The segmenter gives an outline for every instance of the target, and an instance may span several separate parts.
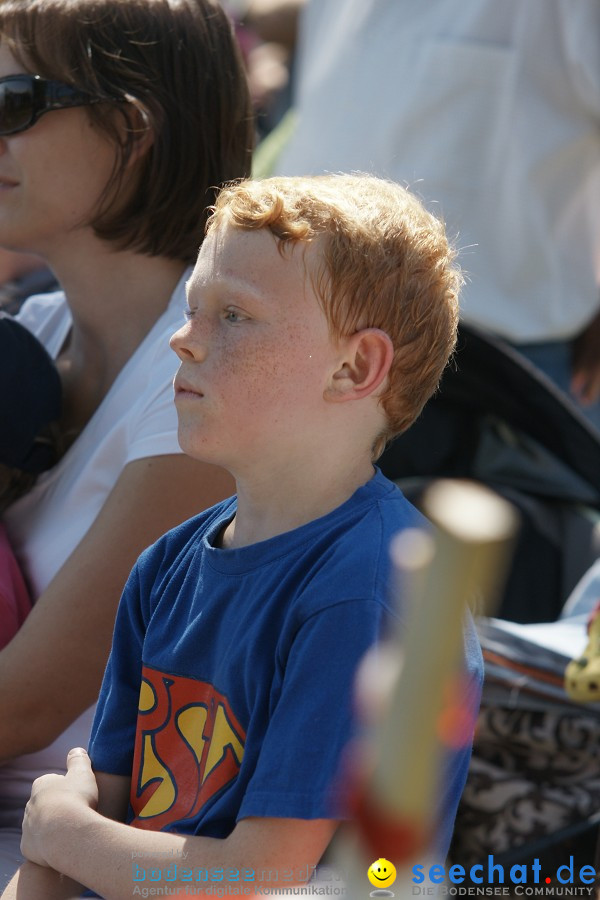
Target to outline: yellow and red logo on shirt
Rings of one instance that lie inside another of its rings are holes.
[[[161,672],[144,666],[142,672],[130,799],[134,814],[131,824],[142,829],[160,830],[173,822],[194,817],[209,799],[237,776],[242,762],[246,735],[234,716],[226,697],[218,692],[212,684]]]

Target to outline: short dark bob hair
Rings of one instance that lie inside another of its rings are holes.
[[[214,202],[216,190],[221,183],[249,175],[253,140],[253,120],[245,72],[229,20],[216,0],[0,0],[0,42],[4,43],[26,70],[46,78],[62,81],[97,97],[128,99],[128,103],[103,103],[85,107],[93,121],[114,141],[118,151],[115,168],[91,223],[98,237],[116,244],[118,248],[193,262],[203,236],[208,207]],[[127,168],[142,130],[142,134],[152,133],[152,144],[133,170]],[[114,111],[123,116],[125,127],[119,128]],[[128,189],[134,171],[133,189]]]

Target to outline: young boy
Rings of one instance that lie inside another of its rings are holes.
[[[415,510],[372,465],[388,439],[409,426],[435,388],[455,342],[460,278],[441,224],[401,187],[364,175],[241,182],[221,192],[188,289],[188,321],[170,341],[181,362],[174,384],[181,446],[191,456],[225,466],[236,478],[237,496],[174,529],[142,555],[125,588],[90,746],[95,778],[84,750],[71,752],[67,777],[47,776],[35,783],[25,819],[22,849],[30,862],[4,896],[72,897],[75,886],[38,866],[52,867],[110,899],[132,896],[137,886],[198,891],[220,878],[251,883],[303,881],[320,858],[344,812],[343,798],[333,789],[342,753],[352,734],[352,687],[357,664],[379,635],[388,611],[388,543],[395,532],[420,520]],[[444,806],[443,840],[447,843],[468,763],[469,749],[453,759]],[[482,663],[472,642],[466,663],[472,677],[480,680]]]

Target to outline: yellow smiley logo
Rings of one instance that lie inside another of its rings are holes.
[[[394,865],[388,860],[384,858],[380,858],[372,863],[367,872],[368,878],[371,884],[376,887],[382,888],[386,888],[393,884],[396,878],[396,870]]]

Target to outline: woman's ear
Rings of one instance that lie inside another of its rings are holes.
[[[326,399],[335,402],[343,402],[347,400],[360,399],[375,393],[385,380],[392,364],[394,353],[392,341],[387,333],[377,328],[363,329],[344,339],[342,363],[335,372],[325,393]]]
[[[130,165],[138,160],[147,152],[154,142],[154,132],[150,122],[150,118],[144,106],[132,97],[127,104],[123,107],[122,113],[125,121],[124,126],[127,130],[129,138],[133,135],[133,148],[129,162]]]

